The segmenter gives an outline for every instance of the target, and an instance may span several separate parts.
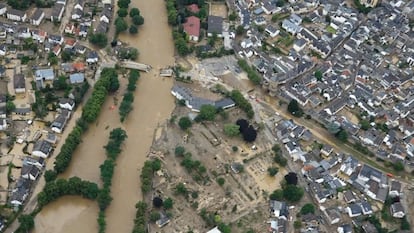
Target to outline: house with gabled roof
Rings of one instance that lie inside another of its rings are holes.
[[[40,158],[45,158],[49,157],[50,154],[52,150],[52,144],[44,140],[40,140],[35,143],[32,153],[33,156],[42,157]]]
[[[390,207],[390,210],[393,217],[396,218],[403,218],[405,215],[404,207],[402,206],[401,202],[397,202],[393,203]]]
[[[210,37],[214,35],[212,34],[216,34],[219,37],[223,37],[223,18],[219,16],[208,15],[208,19],[207,36]]]
[[[50,15],[50,20],[53,22],[60,22],[62,18],[65,9],[65,5],[60,3],[56,2],[53,7],[52,10],[51,17]]]
[[[15,74],[13,78],[13,82],[15,93],[18,94],[25,93],[26,91],[26,87],[25,78],[23,74]]]
[[[45,16],[44,11],[38,8],[34,11],[34,12],[30,19],[30,23],[33,25],[37,26],[40,25]]]
[[[27,15],[25,11],[23,11],[15,9],[9,9],[7,12],[7,18],[10,20],[22,22],[26,21]]]

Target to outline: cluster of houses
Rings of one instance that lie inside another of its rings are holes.
[[[232,47],[240,57],[247,58],[250,62],[263,77],[262,87],[272,96],[278,96],[288,100],[294,99],[303,107],[310,116],[325,125],[335,123],[347,132],[349,140],[360,143],[369,148],[379,158],[393,162],[400,161],[409,168],[414,158],[414,93],[413,82],[414,50],[414,29],[409,23],[409,18],[413,16],[414,4],[408,1],[390,1],[372,9],[366,16],[362,17],[357,10],[335,0],[313,1],[290,1],[282,8],[272,1],[261,0],[236,1],[230,8],[238,11],[240,20],[239,24],[248,29],[246,37]],[[262,46],[266,42],[269,48],[274,41],[284,40],[286,38],[293,40],[291,45],[286,47],[281,54],[271,54],[271,49],[264,51]],[[282,17],[280,24],[271,21],[269,16],[276,14]],[[371,7],[377,5],[377,1],[361,1],[362,4]],[[361,120],[369,121],[369,129],[361,128]],[[260,25],[265,31],[249,26],[253,24]],[[316,68],[315,55],[321,61]],[[351,119],[352,114],[360,120]]]
[[[402,203],[402,183],[397,180],[393,179],[391,174],[386,174],[367,164],[362,163],[350,155],[337,154],[331,146],[322,144],[315,142],[311,133],[303,127],[297,125],[291,120],[280,119],[268,126],[273,127],[273,132],[278,141],[283,143],[283,149],[292,160],[302,165],[301,173],[307,182],[306,189],[323,214],[323,221],[331,225],[338,226],[338,233],[345,232],[350,227],[352,233],[352,227],[349,220],[361,216],[370,216],[379,210],[378,206],[387,205],[386,207],[392,217],[397,218],[403,218],[405,215],[405,209]],[[282,226],[284,220],[288,219],[288,209],[285,204],[275,201],[270,201],[270,207],[271,213],[274,213],[277,220],[272,220],[271,226]],[[319,229],[320,218],[314,216],[308,215],[302,217],[303,229]],[[366,222],[364,227],[370,227],[370,223]],[[342,204],[338,206],[338,197]],[[283,232],[285,231],[271,230],[274,232]]]

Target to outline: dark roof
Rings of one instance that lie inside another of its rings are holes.
[[[43,11],[41,9],[37,8],[31,17],[31,19],[35,20],[39,20],[41,17],[43,13]]]
[[[23,74],[18,74],[14,75],[14,79],[13,81],[15,90],[16,89],[21,88],[25,88],[26,84],[25,86],[25,79]]]
[[[399,181],[393,180],[392,179],[391,184],[390,191],[396,191],[400,192],[401,188],[401,183]]]
[[[25,11],[18,10],[14,9],[9,9],[8,12],[8,14],[15,15],[22,17],[26,14]]]
[[[215,107],[218,108],[223,108],[223,109],[231,107],[235,105],[235,103],[232,99],[228,98],[224,98],[215,102]]]
[[[223,18],[218,16],[214,16],[210,15],[209,17],[208,15],[208,28],[207,32],[210,33],[214,33],[221,34],[223,30]]]
[[[36,142],[34,146],[33,151],[40,151],[46,154],[47,154],[51,151],[52,147],[52,145],[48,142],[44,140],[40,140]]]
[[[64,4],[59,3],[55,3],[52,9],[52,11],[51,16],[53,17],[57,17],[61,14],[60,13],[65,6]]]

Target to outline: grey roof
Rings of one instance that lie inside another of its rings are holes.
[[[13,79],[14,88],[16,89],[25,88],[26,86],[25,82],[25,78],[23,74],[17,74],[15,75],[14,76],[14,81]]]
[[[400,182],[396,180],[392,180],[391,182],[390,191],[396,191],[400,192],[401,188],[401,184]]]
[[[349,224],[344,224],[340,226],[342,229],[343,233],[350,233],[354,232],[351,230],[353,229],[351,224],[347,223]]]
[[[6,13],[13,15],[20,16],[18,17],[23,17],[26,13],[27,12],[15,9],[8,9],[8,12]]]
[[[354,204],[350,204],[349,207],[351,211],[351,213],[355,215],[356,214],[360,214],[362,213],[362,209],[360,205],[356,203],[352,203]]]
[[[57,17],[55,18],[59,17],[60,13],[65,6],[64,4],[59,3],[55,3],[52,9],[52,10],[51,16],[53,17]]]
[[[221,34],[223,30],[223,19],[222,17],[210,15],[209,17],[208,15],[208,28],[207,32],[210,33],[212,33]]]
[[[40,140],[36,142],[34,146],[33,151],[40,151],[46,154],[50,153],[51,149],[52,151],[52,147],[51,143],[48,142],[44,140]]]
[[[280,211],[279,212],[279,216],[285,216],[287,218],[289,214],[288,211],[287,203],[274,200],[270,200],[270,208],[273,213],[276,210]]]
[[[31,17],[32,20],[39,20],[41,17],[43,13],[43,11],[41,9],[37,8]]]
[[[54,127],[62,130],[66,124],[67,118],[63,115],[61,114],[52,122],[51,127]]]
[[[73,99],[69,98],[62,98],[60,99],[59,100],[59,104],[63,104],[61,105],[66,104],[67,104],[67,103],[71,105],[73,105],[75,103]]]
[[[105,34],[108,30],[109,24],[103,21],[100,21],[96,29],[96,33],[101,33]]]
[[[364,222],[362,225],[362,229],[363,229],[365,233],[378,233],[378,231],[375,226],[371,223],[367,221],[368,222]]]
[[[235,105],[235,103],[232,99],[228,98],[224,98],[215,102],[215,106],[216,108],[220,108],[225,109],[231,107]]]
[[[366,164],[364,164],[360,172],[360,176],[363,176],[369,178],[374,177],[380,180],[381,180],[382,176],[382,173],[378,170]]]
[[[404,208],[400,202],[396,202],[392,204],[391,207],[391,212],[394,213],[400,212],[404,212]]]
[[[372,211],[372,207],[370,203],[366,201],[362,201],[361,204],[361,208],[362,208],[364,212],[370,212]]]
[[[36,77],[42,78],[45,78],[54,77],[54,73],[53,69],[39,69],[38,71],[37,69],[35,73]]]
[[[344,197],[345,201],[349,203],[350,202],[356,201],[355,200],[355,196],[351,190],[348,190],[344,192]]]

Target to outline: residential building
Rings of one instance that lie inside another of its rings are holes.
[[[223,18],[219,16],[208,15],[208,21],[207,36],[211,37],[214,33],[215,34],[219,37],[223,37]]]
[[[33,156],[42,157],[40,158],[45,158],[49,157],[50,154],[52,150],[52,144],[44,140],[40,140],[35,143],[32,153]]]
[[[32,25],[39,26],[44,18],[45,16],[44,11],[38,8],[34,11],[34,12],[32,16],[31,17],[30,22]]]
[[[7,11],[7,4],[1,3],[0,4],[0,15],[5,15]]]
[[[403,207],[401,203],[400,202],[396,202],[394,203],[390,206],[390,210],[393,217],[396,218],[403,218],[405,216],[405,212]]]
[[[186,21],[183,25],[183,29],[185,33],[189,36],[189,40],[191,41],[198,42],[200,34],[200,20],[198,17],[194,16],[189,16],[191,17],[187,17]]]
[[[270,212],[274,214],[274,217],[279,218],[286,220],[288,219],[289,211],[288,213],[288,208],[287,203],[274,200],[270,200]]]
[[[75,105],[75,101],[73,99],[67,98],[61,98],[59,101],[59,107],[63,109],[65,109],[71,111],[74,109]]]
[[[401,190],[401,184],[400,182],[396,180],[392,180],[391,183],[389,191],[389,196],[393,197],[397,197],[400,196]]]
[[[53,7],[52,10],[51,17],[50,15],[50,20],[53,22],[60,22],[62,18],[65,9],[65,5],[60,3],[58,3],[56,2]]]
[[[99,57],[97,52],[95,51],[91,51],[87,54],[86,58],[86,62],[90,64],[97,63],[99,61]]]
[[[10,204],[16,207],[22,206],[27,197],[29,193],[32,182],[31,180],[22,178],[19,178],[16,184],[16,187],[13,189],[9,199]]]
[[[346,207],[349,217],[351,217],[351,218],[360,216],[362,213],[362,209],[360,204],[358,203],[354,203],[350,204],[347,208]]]
[[[76,74],[71,74],[69,77],[70,83],[72,84],[76,84],[83,83],[85,80],[84,74],[82,73],[74,73]]]
[[[39,168],[33,165],[25,164],[24,163],[21,169],[21,177],[25,179],[28,179],[34,181],[39,177],[40,173],[40,172]]]
[[[26,93],[26,88],[25,78],[23,74],[15,74],[13,78],[14,89],[16,94]]]
[[[14,9],[9,9],[7,12],[7,18],[10,20],[22,22],[26,21],[27,15],[25,11],[18,10]]]

